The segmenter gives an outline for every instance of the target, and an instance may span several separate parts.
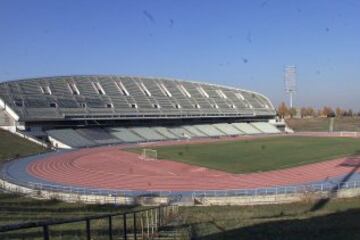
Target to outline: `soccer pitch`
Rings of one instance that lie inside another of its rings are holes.
[[[311,137],[286,136],[282,137],[274,137],[258,138],[250,140],[246,140],[226,142],[218,142],[202,144],[190,144],[155,147],[151,148],[157,150],[158,159],[166,159],[228,172],[233,173],[244,173],[275,170],[276,169],[283,169],[348,156],[360,154],[360,139],[345,138]],[[129,149],[134,152],[141,153],[141,148]]]

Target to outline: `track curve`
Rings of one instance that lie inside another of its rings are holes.
[[[45,158],[32,161],[26,166],[27,173],[32,176],[53,183],[80,187],[118,190],[157,191],[185,191],[210,190],[248,189],[305,184],[322,181],[346,175],[350,172],[359,172],[360,157],[343,158],[317,163],[287,169],[258,173],[240,174],[232,174],[224,172],[167,160],[153,160],[147,161],[140,159],[139,155],[125,151],[118,146],[100,147],[88,149],[83,149],[49,156]]]

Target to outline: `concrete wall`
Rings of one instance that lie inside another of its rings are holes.
[[[4,108],[0,108],[0,126],[15,126],[15,121],[7,112]]]
[[[54,138],[50,136],[48,138],[52,146],[56,148],[65,149],[72,149],[72,147],[65,144],[66,143],[61,142]]]
[[[53,191],[47,190],[36,190],[29,187],[20,186],[6,181],[0,178],[0,188],[4,189],[11,192],[21,193],[33,198],[50,199],[56,199],[71,203],[80,202],[88,204],[107,204],[130,205],[137,205],[152,206],[169,204],[171,200],[167,197],[149,196],[145,197],[143,196],[135,197],[123,195],[114,196],[110,195],[95,195]],[[194,198],[194,204],[205,206],[222,206],[226,205],[243,206],[261,205],[280,204],[299,202],[307,202],[329,198],[351,198],[360,196],[360,188],[354,188],[350,189],[342,189],[335,193],[327,192],[316,192],[294,193],[283,194],[248,196],[242,196],[200,197]]]
[[[321,199],[332,198],[347,198],[356,197],[360,196],[360,188],[355,188],[351,189],[342,189],[335,193],[327,192],[315,192],[299,193],[279,194],[269,195],[247,196],[232,196],[210,197],[206,197],[196,198],[195,201],[199,204],[206,206],[210,206],[214,205],[221,206],[226,205],[243,206],[260,205],[279,204],[299,202],[308,201],[312,201]]]
[[[137,197],[136,200],[136,202],[138,205],[149,206],[167,205],[169,205],[169,198],[165,197]]]
[[[14,118],[14,121],[18,121],[19,120],[19,116],[16,114],[14,110],[12,110],[0,97],[0,109],[1,109],[7,113],[13,120]]]
[[[33,198],[46,199],[56,199],[71,203],[81,202],[87,204],[106,204],[129,205],[136,205],[151,206],[166,205],[169,203],[169,199],[166,197],[135,197],[123,195],[111,196],[113,195],[95,195],[83,194],[67,192],[62,192],[46,190],[35,190],[28,187],[20,186],[9,182],[2,179],[0,179],[0,188],[10,192],[25,194],[26,195]]]
[[[45,190],[35,190],[27,187],[19,186],[1,179],[0,180],[0,188],[4,189],[11,192],[20,193],[27,195],[34,198],[49,199],[56,199],[71,203],[80,202],[88,204],[109,204],[130,205],[134,205],[136,200],[132,197],[122,196],[114,196],[90,195],[74,193],[70,193],[60,192]]]

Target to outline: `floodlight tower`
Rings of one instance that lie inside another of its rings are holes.
[[[293,108],[293,96],[296,92],[296,66],[286,66],[285,69],[284,79],[285,85],[285,90],[286,92],[289,96],[289,104],[290,108]]]

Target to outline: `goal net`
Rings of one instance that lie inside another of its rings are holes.
[[[157,150],[149,149],[143,149],[141,156],[141,159],[146,160],[157,160]]]

